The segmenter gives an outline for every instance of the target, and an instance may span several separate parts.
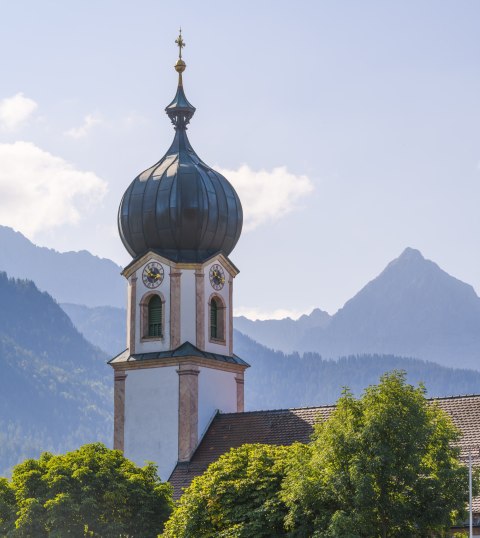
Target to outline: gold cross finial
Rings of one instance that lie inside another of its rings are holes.
[[[185,42],[183,40],[181,32],[181,26],[179,30],[179,35],[175,42],[178,45],[179,49],[179,59],[182,59],[182,48],[186,47],[185,46]]]

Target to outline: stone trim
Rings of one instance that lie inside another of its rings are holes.
[[[113,448],[119,450],[124,451],[124,441],[125,419],[125,389],[127,374],[124,370],[114,370],[114,431]]]
[[[208,303],[208,342],[215,343],[221,345],[226,345],[226,312],[227,308],[224,300],[222,296],[217,293],[212,293],[209,298]],[[222,304],[219,308],[221,312],[221,316],[219,319],[221,328],[223,333],[221,338],[213,338],[211,335],[211,328],[210,324],[211,316],[211,303],[214,298]]]
[[[203,358],[192,356],[188,356],[184,357],[174,357],[167,359],[151,359],[144,361],[137,361],[133,360],[129,361],[124,361],[117,363],[109,363],[116,371],[121,370],[134,370],[150,368],[159,368],[171,366],[178,366],[181,364],[188,363],[207,368],[231,372],[243,372],[248,366],[212,360],[212,359]]]
[[[130,280],[130,286],[128,298],[127,323],[128,327],[127,336],[127,346],[131,354],[135,353],[136,324],[136,299],[137,277],[133,276]]]
[[[204,281],[205,273],[201,270],[197,270],[195,273],[196,301],[196,347],[203,350],[205,349],[205,279]]]
[[[237,373],[235,377],[237,393],[237,412],[239,413],[244,412],[244,372]]]
[[[204,261],[202,265],[204,268],[218,262],[228,272],[231,277],[235,277],[239,272],[238,268],[230,261],[227,257],[220,253],[219,253]]]
[[[239,272],[238,268],[224,255],[222,253],[218,253],[209,258],[202,263],[178,263],[168,259],[152,251],[149,251],[137,260],[132,262],[124,268],[121,274],[128,279],[133,274],[149,260],[153,260],[177,270],[186,269],[194,269],[199,268],[203,269],[217,260],[227,271],[234,278]]]
[[[159,255],[152,251],[149,251],[136,261],[132,262],[126,266],[123,270],[121,274],[127,278],[128,278],[133,274],[140,268],[147,263],[148,260],[152,260],[157,261],[163,265],[171,266],[176,264],[164,257]]]
[[[166,303],[164,295],[160,291],[157,290],[153,291],[149,291],[144,294],[139,304],[140,314],[140,342],[149,341],[158,341],[162,342],[165,340],[166,332],[166,326],[165,322],[166,314],[165,312],[166,308]],[[149,302],[154,295],[159,296],[162,303],[162,317],[161,321],[162,329],[162,337],[154,337],[148,336],[148,306]]]
[[[181,462],[189,461],[198,443],[198,376],[200,372],[199,368],[195,365],[191,363],[185,363],[179,365],[177,372],[179,376],[179,394],[178,429],[178,461]]]
[[[170,347],[174,349],[180,346],[181,340],[181,287],[180,285],[181,271],[174,272],[173,268],[170,268]]]

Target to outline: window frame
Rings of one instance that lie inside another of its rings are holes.
[[[156,291],[154,292],[149,292],[144,295],[140,303],[141,341],[165,341],[165,300],[161,292]],[[161,319],[160,324],[161,332],[161,336],[150,335],[150,317],[149,319],[150,310],[149,306],[151,301],[155,296],[159,298],[161,302]]]
[[[227,308],[224,300],[222,296],[216,293],[215,293],[210,296],[208,303],[208,336],[209,342],[224,345],[226,344],[226,334],[227,330],[226,323],[226,314]],[[212,321],[212,303],[214,302],[216,306],[216,336],[211,335],[213,326]]]

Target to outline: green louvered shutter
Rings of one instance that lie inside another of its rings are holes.
[[[217,338],[218,328],[218,307],[217,302],[213,298],[211,302],[210,313],[210,329],[211,338]]]
[[[162,302],[159,296],[155,295],[151,299],[148,304],[148,328],[149,326],[148,335],[151,337],[163,337],[162,324]]]

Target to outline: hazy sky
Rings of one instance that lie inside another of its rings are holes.
[[[300,313],[317,306],[333,313],[407,246],[415,247],[450,273],[480,289],[480,2],[476,0],[319,1],[155,1],[141,0],[0,1],[0,224],[11,225],[37,243],[63,251],[85,249],[125,265],[129,260],[116,231],[116,212],[123,192],[138,173],[161,158],[174,135],[164,109],[175,93],[175,41],[179,25],[184,29],[187,97],[198,108],[189,128],[190,141],[201,158],[224,173],[234,183],[242,199],[246,217],[245,230],[231,258],[241,271],[236,280],[235,304],[239,313],[278,315],[282,311]]]

